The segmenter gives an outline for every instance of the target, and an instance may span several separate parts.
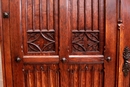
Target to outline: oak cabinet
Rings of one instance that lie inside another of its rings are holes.
[[[124,76],[122,69],[125,59],[123,59],[123,53],[126,46],[130,46],[129,42],[128,42],[130,38],[129,33],[129,17],[130,11],[129,9],[130,1],[126,0],[125,1],[117,0],[1,0],[1,24],[3,47],[3,68],[5,83],[5,87],[129,87],[129,72],[124,71],[128,75]],[[127,56],[129,57],[129,53]],[[125,60],[129,61],[128,59]]]

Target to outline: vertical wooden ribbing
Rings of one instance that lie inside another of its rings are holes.
[[[79,64],[78,69],[78,73],[77,71],[78,75],[78,79],[79,79],[78,83],[79,87],[81,87],[81,68]]]
[[[47,30],[49,30],[49,21],[50,17],[49,19],[50,11],[50,0],[45,1],[47,2],[47,21],[46,19],[47,25]]]
[[[74,87],[74,72],[73,71],[69,71],[69,87]]]
[[[86,5],[86,0],[84,0],[84,29],[87,30],[86,21],[86,14],[87,16],[86,10],[87,6]]]
[[[53,72],[50,68],[50,73],[49,78],[50,76],[50,82],[49,80],[50,84],[50,87],[56,87],[54,86],[53,77],[54,79],[53,74]]]
[[[40,29],[41,31],[43,27],[42,23],[43,25],[43,19],[42,21],[43,14],[42,13],[43,9],[42,11],[43,7],[42,6],[42,0],[40,0],[39,4],[40,14]]]
[[[33,71],[34,79],[33,78],[34,81],[34,87],[37,87],[37,70],[35,64],[33,67],[34,71],[33,69],[34,73]]]
[[[77,30],[78,28],[78,8],[79,10],[78,5],[78,0],[70,0],[70,8],[69,6],[70,10],[70,22],[71,30]]]
[[[53,13],[54,11],[53,17],[54,15],[54,21],[53,25],[54,23],[55,36],[55,50],[57,55],[58,53],[58,48],[59,44],[58,46],[59,42],[58,39],[59,35],[58,26],[58,7],[59,3],[58,5],[58,0],[54,0],[53,4],[54,2],[53,8],[54,6],[54,10]]]
[[[35,30],[38,30],[39,32],[40,28],[40,3],[41,5],[40,0],[35,0],[34,5],[35,9],[34,7],[35,11],[34,13],[35,17],[34,15],[35,26]]]
[[[29,86],[30,87],[35,87],[34,74],[34,72],[29,70],[28,77],[29,82],[28,80],[29,84],[28,82]]]
[[[99,82],[99,87],[103,87],[103,70],[100,70],[99,73],[99,79],[100,77]]]
[[[86,9],[85,7],[86,11],[86,23],[85,24],[88,30],[89,30],[93,29],[91,28],[92,24],[92,13],[91,15],[92,11],[91,4],[91,0],[86,0]]]
[[[103,46],[104,48],[104,38],[105,32],[104,34],[105,30],[105,25],[104,27],[105,23],[105,16],[104,12],[105,14],[104,10],[105,12],[104,8],[105,10],[104,0],[99,0],[99,18],[98,16],[99,20],[98,18],[99,21],[98,26],[100,33],[99,37],[100,39],[100,48],[99,49],[102,54],[104,51]],[[101,40],[102,40],[102,41],[101,42]]]
[[[26,1],[25,6],[26,4],[26,24],[25,27],[26,25],[26,30],[28,30],[28,0],[24,0]],[[23,1],[23,3],[24,3],[24,2]],[[24,15],[24,14],[23,13],[23,15]],[[25,33],[25,32],[24,31],[24,33]]]
[[[100,0],[98,0],[98,27],[97,27],[99,31],[99,27],[100,21],[99,22],[100,19]]]
[[[88,65],[88,69],[86,71],[86,87],[92,87],[91,84],[92,83],[91,80],[92,79],[91,74],[91,70],[89,69],[90,67]]]
[[[93,31],[93,15],[94,17],[93,10],[94,12],[93,7],[93,0],[91,0],[91,28]]]
[[[98,4],[99,2],[98,7],[99,11],[98,9],[99,13],[98,12],[99,15],[99,20],[98,18],[99,22],[98,25],[100,32],[102,32],[104,28],[104,0],[98,0]]]
[[[85,87],[85,71],[83,69],[81,72],[81,86],[79,87]]]
[[[54,29],[54,0],[50,0],[49,5],[50,3],[50,11],[49,14],[50,12],[49,17],[49,27],[51,30]]]
[[[80,21],[80,15],[79,17],[80,10],[79,12],[80,4],[79,6],[80,3],[79,2],[81,1],[77,0],[77,30],[80,30],[79,19]]]
[[[98,30],[98,9],[99,11],[98,6],[98,0],[93,0],[93,30]]]
[[[23,35],[26,36],[27,36],[28,24],[28,0],[22,0],[22,23],[24,23],[22,27],[23,29]],[[23,40],[23,47],[24,51],[23,49],[24,53],[28,53],[27,52],[28,49],[26,44],[27,42],[27,37],[24,37]]]
[[[56,6],[56,4],[55,6],[56,2],[55,4],[56,0],[53,0],[53,30],[55,30],[55,28],[56,24],[55,26],[56,22],[55,20],[56,20],[55,16],[56,17],[55,15],[56,11],[55,13],[56,9],[55,10]]]
[[[84,30],[84,0],[79,0],[79,4],[78,2],[79,6],[78,5],[79,10],[78,13],[79,11],[79,16],[78,14],[79,18],[78,21],[79,19],[79,30]]]
[[[42,77],[41,75],[42,79],[42,87],[48,87],[47,84],[48,83],[47,78],[47,72],[46,71],[42,71]]]
[[[37,86],[35,87],[41,87],[41,82],[42,84],[41,77],[41,71],[38,70],[36,73],[37,75]]]
[[[73,0],[70,0],[69,7],[70,11],[69,15],[70,13],[70,30],[73,30],[74,29],[73,24],[74,26],[73,21],[74,20],[73,17],[74,15],[73,14],[74,12],[73,7],[74,9],[73,4]]]
[[[32,15],[33,13],[33,29],[35,32],[35,0],[32,0],[32,4],[34,4],[32,6],[33,10]]]
[[[24,87],[28,87],[28,71],[24,71]]]
[[[47,66],[47,83],[48,87],[51,87],[50,78],[50,66],[51,65]]]
[[[27,74],[27,78],[26,76],[27,81],[27,85],[26,83],[27,87],[30,87],[29,81],[30,83],[29,79],[29,75],[30,71],[28,69]]]
[[[59,87],[59,81],[60,83],[59,78],[59,71],[56,71],[56,87]]]
[[[31,0],[26,0],[26,3],[25,2],[22,4],[26,4],[26,8],[27,9],[26,11],[27,15],[26,13],[27,22],[26,20],[27,24],[27,30],[33,30],[33,1]],[[24,13],[23,15],[25,15]]]
[[[94,80],[95,76],[94,71],[95,73],[95,68],[96,67],[92,66],[91,73],[91,87],[94,87]]]
[[[98,77],[99,75],[99,73],[97,67],[98,69],[98,65],[95,66],[96,68],[93,73],[94,73],[94,79],[93,77],[94,81],[94,87],[99,87],[99,81],[100,81]]]
[[[74,69],[73,67],[74,71],[74,74],[73,72],[74,78],[73,82],[74,80],[74,87],[79,87],[79,80],[80,82],[79,78],[79,74],[78,65],[74,65]]]
[[[73,69],[73,65],[69,65],[68,75],[69,77],[68,76],[69,82],[69,87],[74,87],[74,74]]]
[[[56,21],[57,17],[56,19],[57,14],[56,16],[57,12],[57,7],[56,7],[58,3],[57,0],[53,0],[53,30],[57,31],[56,30],[57,20]]]
[[[46,0],[42,0],[42,4],[43,2],[42,7],[43,11],[42,12],[43,16],[42,21],[43,19],[43,29],[46,30],[47,30],[47,1]]]

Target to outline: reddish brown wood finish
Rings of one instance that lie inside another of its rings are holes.
[[[2,36],[3,34],[2,38],[3,36],[2,41],[3,44],[2,49],[2,59],[3,73],[3,77],[4,87],[8,87],[6,86],[11,87],[13,87],[13,82],[12,78],[13,80],[12,75],[12,66],[11,63],[12,65],[11,61],[12,63],[11,58],[10,41],[10,32],[9,23],[10,25],[9,21],[10,17],[9,19],[2,19]],[[9,0],[3,1],[5,0],[1,0],[1,4],[2,8],[1,6],[2,12],[2,13],[5,12],[9,12]]]
[[[129,72],[127,76],[124,76],[122,70],[124,62],[123,57],[124,48],[126,47],[130,47],[129,41],[130,41],[129,31],[130,27],[129,23],[130,21],[130,9],[129,11],[130,5],[130,1],[128,0],[124,0],[126,1],[119,0],[120,2],[119,7],[120,5],[119,12],[120,12],[119,19],[119,25],[118,23],[119,27],[119,31],[118,29],[119,33],[118,31],[119,35],[119,38],[118,38],[120,42],[119,43],[119,50],[118,48],[119,52],[119,58],[118,56],[119,60],[118,77],[119,81],[118,79],[118,86],[116,87],[129,87],[130,85],[130,74]],[[121,20],[121,24],[120,22]]]
[[[122,79],[116,80],[116,64],[117,44],[117,38],[119,38],[117,32],[118,4],[118,0],[6,0],[2,0],[2,12],[6,11],[10,13],[10,17],[6,19],[3,18],[3,23],[2,27],[3,31],[3,59],[4,57],[3,65],[6,67],[2,69],[5,73],[5,81],[7,80],[5,87],[116,87],[116,81],[119,86]],[[109,62],[106,62],[107,57],[111,57],[113,59]],[[15,61],[18,57],[22,60],[19,62]],[[117,68],[117,74],[118,72],[119,70]]]

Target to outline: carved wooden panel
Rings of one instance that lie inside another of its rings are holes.
[[[23,87],[59,87],[59,70],[58,65],[52,64],[48,65],[50,64],[46,65],[48,64],[38,65],[40,64],[36,65],[25,64],[24,67],[24,74],[25,86]]]
[[[78,52],[85,53],[89,52],[94,53],[94,52],[96,53],[103,54],[104,47],[105,25],[105,12],[104,14],[105,8],[105,1],[103,0],[69,0],[69,5],[68,3],[69,9],[69,13],[68,11],[69,17],[68,21],[69,21],[70,39],[71,39],[70,44],[70,52],[71,54],[76,53],[80,53]]]
[[[103,80],[104,76],[103,78],[104,73],[103,70],[103,65],[99,64],[88,64],[90,65],[86,64],[82,64],[78,65],[77,64],[73,64],[69,66],[69,71],[68,69],[69,75],[69,86],[67,87],[103,87],[103,83],[104,79]]]
[[[78,51],[82,52],[91,51],[99,51],[99,33],[93,32],[95,33],[91,32],[93,33],[89,32],[83,32],[79,33],[80,32],[76,33],[73,33],[72,36],[72,42],[73,48],[72,46],[73,50],[72,48],[73,52],[78,52]]]
[[[53,32],[49,33],[51,32],[47,33],[43,32],[45,33],[42,32],[39,32],[37,33],[28,33],[28,43],[27,41],[28,45],[28,51],[31,52],[38,52],[51,51],[55,51],[55,40],[54,36],[55,36]]]
[[[23,0],[22,7],[22,21],[23,39],[22,37],[23,41],[24,45],[23,44],[24,53],[26,54],[43,53],[50,53],[57,54],[58,52],[58,20],[58,0]]]

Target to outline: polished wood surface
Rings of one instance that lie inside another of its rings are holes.
[[[123,60],[122,55],[123,50],[126,45],[130,46],[128,42],[130,38],[128,36],[129,32],[128,27],[129,29],[129,6],[130,2],[128,0],[124,1],[118,0],[1,0],[2,8],[1,7],[2,12],[9,12],[9,18],[2,18],[2,24],[0,21],[0,27],[2,27],[2,31],[3,53],[3,65],[4,79],[5,83],[4,87],[128,87],[130,79],[129,78],[130,75],[126,77],[123,76],[122,71]],[[1,18],[3,16],[0,14]],[[124,27],[120,26],[124,25]]]
[[[129,41],[130,41],[129,31],[130,27],[129,22],[130,22],[129,18],[130,20],[130,9],[129,11],[130,5],[130,1],[128,0],[124,0],[126,1],[120,1],[121,3],[122,4],[118,4],[121,6],[119,10],[120,12],[119,19],[120,19],[118,24],[120,25],[119,28],[118,32],[119,34],[119,38],[118,38],[120,42],[118,43],[120,43],[119,46],[120,44],[118,51],[119,49],[119,58],[118,62],[119,61],[118,76],[119,81],[118,82],[118,87],[129,87],[130,85],[130,75],[129,71],[127,76],[124,76],[123,72],[122,71],[123,63],[124,65],[123,55],[122,53],[124,52],[124,48],[126,47],[130,47]],[[121,19],[121,23],[120,21]]]

